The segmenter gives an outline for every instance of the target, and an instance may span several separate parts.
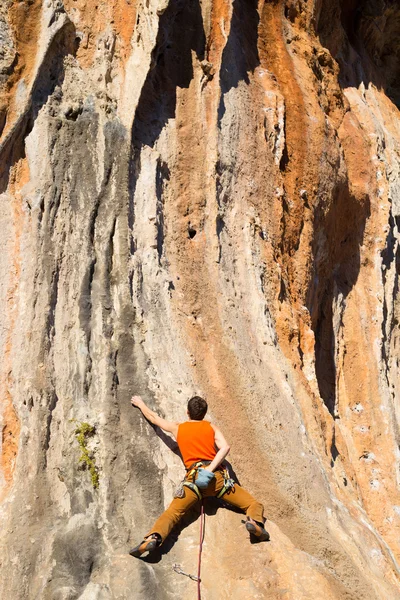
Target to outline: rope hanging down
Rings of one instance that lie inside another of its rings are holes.
[[[200,528],[199,554],[198,559],[198,569],[197,580],[198,600],[201,600],[201,591],[200,587],[201,583],[201,564],[202,550],[204,538],[205,530],[205,519],[204,504],[204,500],[202,500],[201,505]]]
[[[175,564],[173,566],[173,570],[177,573],[186,576],[195,581],[197,581],[197,590],[198,594],[197,596],[197,600],[201,600],[201,561],[203,544],[205,532],[205,520],[204,503],[203,499],[201,503],[200,526],[199,554],[198,557],[198,569],[197,576],[190,574],[184,572],[180,566],[181,565]]]

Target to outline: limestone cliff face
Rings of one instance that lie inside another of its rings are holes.
[[[400,142],[400,9],[396,0],[5,0],[0,7],[0,300],[1,456],[0,597],[6,599],[81,600],[193,598],[196,584],[172,570],[173,562],[194,573],[199,529],[195,516],[152,562],[136,561],[127,554],[170,500],[183,468],[167,437],[156,433],[129,404],[131,393],[140,393],[153,408],[175,420],[184,419],[187,398],[198,392],[208,399],[211,415],[232,445],[230,460],[241,482],[265,503],[271,543],[250,545],[239,515],[209,503],[203,565],[204,600],[267,598],[277,600],[394,600],[400,596],[399,392]]]

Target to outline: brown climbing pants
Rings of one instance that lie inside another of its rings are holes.
[[[164,541],[172,529],[186,512],[199,500],[196,493],[188,487],[184,486],[185,498],[174,498],[170,505],[162,515],[158,519],[145,537],[147,537],[153,533],[158,533]],[[234,488],[223,495],[222,500],[244,511],[250,517],[256,521],[263,523],[263,505],[254,499],[252,495],[236,483]],[[215,476],[207,488],[201,491],[203,497],[211,497],[217,495],[224,485],[224,479],[221,471],[216,471]]]

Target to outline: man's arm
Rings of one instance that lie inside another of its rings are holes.
[[[132,405],[138,407],[141,411],[145,418],[155,425],[159,427],[166,432],[171,433],[176,440],[178,429],[179,423],[175,422],[171,422],[164,419],[158,416],[155,412],[148,408],[140,396],[133,396],[131,400]]]
[[[214,430],[215,434],[215,444],[218,450],[218,451],[212,462],[205,469],[214,472],[221,463],[226,457],[230,451],[230,447],[224,437],[220,429],[213,425],[211,425]]]

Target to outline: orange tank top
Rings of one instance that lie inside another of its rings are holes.
[[[197,461],[202,460],[213,460],[217,452],[215,446],[215,433],[209,421],[190,421],[179,424],[177,438],[177,442],[186,468],[188,468]]]

